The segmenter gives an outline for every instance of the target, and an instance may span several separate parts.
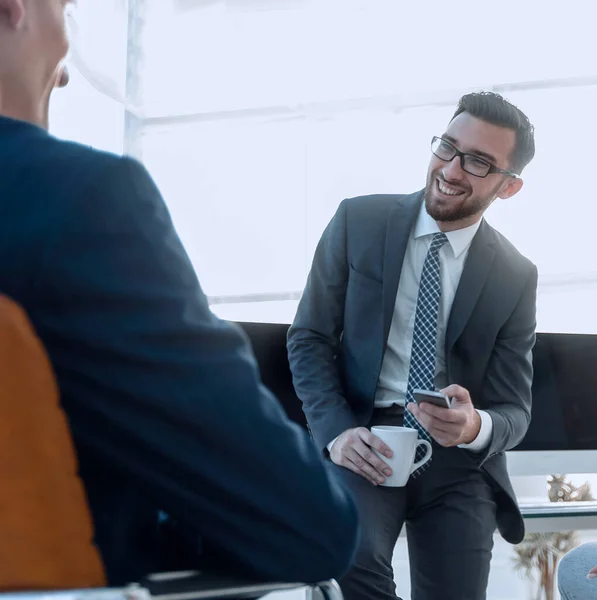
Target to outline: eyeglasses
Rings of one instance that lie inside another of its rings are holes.
[[[457,156],[460,158],[460,163],[462,170],[477,177],[483,178],[492,173],[499,173],[518,178],[518,175],[508,170],[501,169],[484,159],[474,154],[464,153],[460,151],[451,143],[435,135],[432,139],[431,148],[433,154],[443,161],[450,162]]]

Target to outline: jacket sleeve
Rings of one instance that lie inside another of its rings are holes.
[[[289,360],[296,392],[303,403],[303,408],[316,445],[322,452],[329,443],[346,430],[359,425],[345,398],[338,361],[344,317],[344,310],[348,280],[346,229],[347,204],[345,200],[325,230],[316,250],[311,270],[293,323],[288,332],[288,344]]]
[[[483,395],[491,408],[486,409],[493,422],[493,432],[491,441],[482,458],[486,459],[497,453],[512,449],[522,441],[529,427],[531,416],[531,390],[533,375],[532,352],[535,342],[536,314],[537,269],[533,266],[524,290],[512,315],[500,331],[493,350],[484,384]]]
[[[58,372],[67,374],[60,383],[75,438],[138,484],[163,509],[227,557],[230,563],[252,575],[278,580],[314,581],[340,576],[348,567],[357,539],[357,518],[353,502],[334,480],[305,431],[288,421],[278,401],[260,384],[258,370],[245,337],[237,327],[218,319],[211,313],[192,266],[175,231],[164,202],[144,167],[130,158],[110,158],[102,172],[65,210],[64,225],[48,249],[36,291],[49,299],[44,335],[60,346]]]

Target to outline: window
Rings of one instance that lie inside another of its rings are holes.
[[[485,9],[453,11],[449,6],[404,5],[386,1],[313,2],[308,0],[275,2],[269,0],[161,2],[146,0],[142,32],[143,67],[139,77],[144,116],[140,146],[143,159],[161,187],[215,312],[228,319],[291,321],[321,232],[344,197],[377,192],[412,192],[424,186],[431,136],[443,132],[459,96],[472,89],[496,88],[527,112],[537,129],[537,156],[525,173],[525,186],[519,196],[491,207],[487,219],[513,241],[540,269],[538,314],[540,331],[597,332],[597,274],[588,245],[597,212],[589,181],[597,119],[592,108],[597,98],[596,42],[587,20],[578,19],[572,7],[550,12],[506,2],[488,16]],[[447,33],[456,29],[466,32],[466,43]],[[533,48],[533,61],[522,56],[522,47]]]

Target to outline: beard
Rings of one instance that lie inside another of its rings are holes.
[[[428,174],[425,192],[425,206],[428,213],[435,221],[444,222],[454,222],[462,220],[466,220],[472,217],[483,214],[495,199],[502,183],[498,184],[483,196],[473,195],[472,190],[468,184],[465,188],[463,185],[456,186],[463,190],[463,194],[456,196],[450,201],[440,197],[437,188],[437,179],[443,180],[437,170]]]

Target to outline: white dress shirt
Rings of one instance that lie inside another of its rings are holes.
[[[375,407],[385,407],[395,404],[404,405],[406,394],[419,285],[425,260],[434,234],[440,232],[438,225],[428,214],[423,203],[408,242],[402,267],[393,316],[375,397]],[[480,221],[466,228],[444,233],[449,241],[439,250],[441,294],[438,316],[436,348],[435,385],[438,390],[452,383],[447,380],[445,353],[445,337],[448,320],[454,299],[471,243],[480,225]],[[481,451],[489,444],[493,427],[491,416],[486,411],[478,410],[481,420],[481,427],[477,438],[469,444],[463,444],[459,446],[474,451]],[[330,452],[335,439],[326,446]]]

